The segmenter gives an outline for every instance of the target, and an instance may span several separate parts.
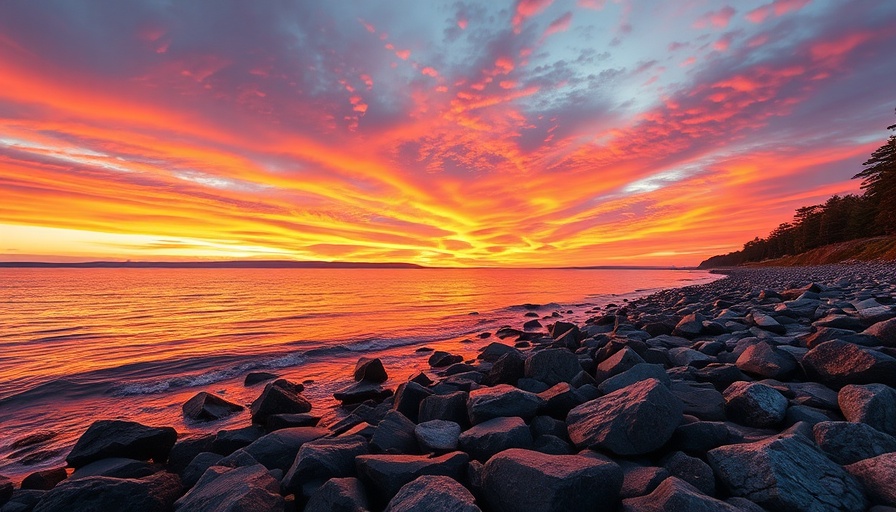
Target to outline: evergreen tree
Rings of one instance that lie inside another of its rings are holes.
[[[896,191],[896,134],[892,134],[885,144],[872,153],[871,158],[862,164],[866,168],[853,177],[863,179],[862,187],[872,204],[876,214],[874,220],[881,233],[890,234],[896,233]],[[890,125],[887,130],[896,130],[896,125]]]

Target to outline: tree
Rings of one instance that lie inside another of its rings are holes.
[[[853,177],[863,179],[862,186],[866,195],[873,205],[875,212],[874,221],[883,233],[891,234],[896,233],[896,191],[896,134],[892,134],[888,139],[886,143],[872,153],[871,158],[863,163],[864,169]],[[896,130],[896,124],[886,127],[892,131]]]

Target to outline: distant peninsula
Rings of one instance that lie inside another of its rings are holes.
[[[110,261],[74,262],[0,262],[0,268],[163,268],[196,269],[207,268],[211,269],[230,268],[276,269],[287,269],[291,268],[302,269],[415,269],[425,268],[419,265],[407,263],[379,263],[363,262],[268,260],[236,260],[234,261],[192,261],[170,262]]]

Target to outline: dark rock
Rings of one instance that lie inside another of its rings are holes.
[[[737,422],[744,425],[757,428],[771,427],[780,424],[784,419],[789,404],[787,400],[780,392],[764,384],[743,382],[735,382],[728,387],[723,394],[726,403],[725,408],[728,417]]]
[[[880,384],[870,384],[868,385],[848,385],[841,389],[838,395],[838,402],[843,415],[848,421],[865,423],[882,432],[896,436],[896,389]]]
[[[729,431],[725,424],[720,422],[698,421],[682,424],[678,426],[673,435],[671,443],[674,447],[689,453],[694,453],[701,454],[713,448],[728,444],[729,438]]]
[[[294,384],[282,378],[266,385],[262,393],[250,406],[252,421],[256,423],[264,423],[268,416],[275,414],[286,414],[307,413],[312,409],[311,403],[299,394],[305,388],[300,384]]]
[[[524,373],[526,377],[538,380],[550,386],[563,382],[570,382],[578,373],[582,371],[582,367],[577,356],[565,348],[553,348],[535,352],[525,359]]]
[[[477,371],[477,367],[474,367],[473,365],[461,362],[462,363],[456,363],[451,365],[444,370],[444,375],[450,376],[468,373]]]
[[[235,451],[231,454],[221,458],[216,465],[224,467],[233,468],[253,466],[259,464],[259,461],[258,461],[242,448]]]
[[[360,480],[352,477],[348,478],[335,478],[328,480],[311,495],[304,511],[309,512],[367,512],[370,507],[366,493]]]
[[[863,334],[871,335],[875,337],[879,340],[880,345],[888,347],[896,347],[896,318],[891,318],[891,319],[876,323],[866,329]]]
[[[800,337],[799,339],[810,349],[814,348],[822,343],[833,340],[839,340],[860,345],[871,346],[879,345],[879,341],[873,336],[865,334],[858,334],[851,330],[833,328],[819,327],[814,332]]]
[[[880,504],[896,506],[896,485],[894,485],[894,477],[896,477],[896,453],[887,453],[848,465],[844,468],[859,480],[873,501]]]
[[[497,361],[506,354],[513,353],[519,355],[521,355],[520,351],[508,345],[497,342],[491,342],[478,353],[477,359],[493,363]]]
[[[648,495],[623,500],[622,512],[659,512],[676,511],[699,512],[739,512],[741,509],[701,493],[698,489],[685,481],[673,476],[663,481],[653,492]]]
[[[497,453],[510,448],[527,448],[531,446],[533,441],[530,429],[520,417],[501,417],[491,419],[476,425],[459,435],[459,445],[461,450],[469,454],[473,459],[484,462]]]
[[[300,449],[292,465],[284,477],[281,485],[284,492],[301,495],[303,483],[318,481],[322,482],[332,478],[341,478],[355,476],[355,458],[369,453],[367,440],[363,436],[352,435],[338,438],[322,438],[304,444]]]
[[[838,465],[822,454],[811,441],[800,435],[774,437],[757,442],[725,446],[709,451],[707,457],[717,476],[733,495],[746,498],[769,510],[838,510],[847,511],[864,510],[868,505],[858,482]]]
[[[415,424],[401,413],[396,411],[390,411],[377,425],[370,443],[372,450],[376,452],[385,453],[418,453],[419,450],[415,433]]]
[[[714,388],[711,384],[681,381],[671,383],[670,391],[683,403],[683,413],[692,415],[702,420],[713,421],[726,419],[725,410],[725,400],[722,394]]]
[[[417,422],[419,416],[420,404],[424,399],[433,394],[432,391],[414,382],[408,382],[400,385],[395,393],[394,409],[402,414],[413,422]]]
[[[435,368],[442,367],[446,367],[452,364],[458,363],[463,361],[463,357],[459,355],[455,355],[442,351],[435,351],[430,357],[428,361],[429,365]]]
[[[745,498],[739,497],[730,497],[725,500],[725,504],[726,503],[733,506],[741,512],[766,512],[766,510],[762,507]]]
[[[538,412],[560,418],[565,418],[570,410],[586,401],[578,391],[566,383],[559,383],[537,395],[544,401],[544,405]]]
[[[695,380],[698,382],[712,383],[717,389],[725,389],[733,382],[750,379],[733,364],[723,363],[710,363],[702,368],[694,370],[692,374]]]
[[[279,469],[284,472],[288,470],[293,463],[299,450],[304,444],[329,434],[326,429],[314,427],[295,427],[291,428],[281,429],[261,437],[243,449],[250,456],[270,470]]]
[[[754,310],[749,316],[749,317],[755,325],[761,329],[771,332],[775,334],[782,335],[786,333],[786,327],[780,324],[774,317]]]
[[[518,380],[524,376],[525,368],[525,357],[518,351],[504,353],[496,360],[483,381],[484,384],[491,386],[502,384],[516,385]]]
[[[661,365],[646,363],[639,363],[627,370],[605,380],[598,385],[598,389],[604,394],[608,394],[632,384],[651,378],[657,379],[666,386],[670,386],[671,382],[668,375],[665,370]]]
[[[177,439],[177,432],[171,427],[151,427],[128,421],[114,420],[100,420],[93,423],[79,439],[66,459],[68,465],[77,469],[91,462],[110,457],[122,457],[143,460],[152,460],[159,463],[164,463]]]
[[[65,468],[59,468],[41,470],[30,474],[24,478],[21,484],[21,489],[44,490],[49,490],[53,488],[68,477]]]
[[[541,381],[525,377],[518,379],[516,387],[524,391],[537,394],[547,390],[549,387],[548,385]]]
[[[183,404],[182,408],[184,416],[196,421],[210,421],[220,419],[235,413],[244,409],[244,407],[226,400],[213,394],[205,392],[200,392]]]
[[[0,495],[0,507],[0,511],[5,512],[31,512],[37,504],[47,492],[38,490],[23,490],[19,489],[14,491],[10,490],[8,500],[3,499],[3,495]]]
[[[533,319],[528,321],[523,324],[524,331],[534,331],[541,330],[543,326],[537,319]]]
[[[461,432],[461,426],[455,422],[437,419],[424,422],[417,425],[414,430],[419,445],[424,451],[431,452],[443,452],[452,451],[457,449],[459,437]]]
[[[671,476],[665,468],[649,466],[641,466],[629,463],[622,466],[624,479],[620,495],[623,499],[647,495],[652,492],[662,482]]]
[[[210,451],[213,451],[212,446],[215,438],[215,434],[206,434],[201,436],[186,437],[179,439],[169,453],[168,462],[168,467],[170,471],[178,473],[186,467],[198,453]],[[101,475],[104,476],[116,476],[114,475]]]
[[[355,381],[364,381],[376,383],[380,383],[384,382],[389,378],[380,358],[374,358],[360,357],[356,364],[353,376]]]
[[[551,455],[523,449],[510,449],[495,455],[484,466],[482,472],[482,494],[491,509],[503,512],[555,512],[579,510],[615,511],[623,479],[622,472],[618,465],[595,458],[576,455]]]
[[[203,452],[198,454],[182,472],[180,477],[185,488],[192,488],[199,480],[206,470],[220,462],[223,457],[222,455],[210,452]]]
[[[807,375],[815,380],[837,388],[850,384],[860,384],[881,383],[896,387],[896,359],[878,351],[837,340],[833,340],[820,344],[809,351],[803,358],[801,362]]]
[[[597,382],[601,382],[609,378],[628,370],[638,364],[645,363],[644,359],[629,347],[624,347],[600,363],[595,372],[595,378]]]
[[[831,328],[844,329],[856,332],[864,329],[865,325],[862,321],[852,316],[840,314],[830,314],[813,323],[813,326],[818,327],[826,327]]]
[[[475,499],[471,493],[454,479],[444,476],[425,475],[418,478],[402,487],[388,505],[385,512],[481,512],[479,507],[475,506]]]
[[[432,385],[435,381],[428,375],[424,372],[420,371],[409,377],[408,382],[414,382],[422,386],[427,387]]]
[[[547,416],[536,416],[530,423],[530,429],[533,433],[533,437],[538,437],[546,435],[551,435],[568,441],[567,425],[564,421]]]
[[[227,456],[237,450],[245,447],[261,437],[267,433],[260,426],[254,425],[232,430],[222,430],[217,433],[212,443],[209,451],[221,454]]]
[[[90,476],[100,476],[118,478],[132,478],[139,479],[153,474],[159,471],[161,466],[133,459],[123,458],[109,458],[96,461],[81,467],[74,472],[69,478],[72,479],[82,478]]]
[[[667,355],[673,366],[693,366],[697,368],[704,366],[716,360],[714,358],[693,349],[685,347],[676,347],[668,350]]]
[[[788,383],[787,387],[793,395],[791,399],[797,404],[834,411],[839,411],[839,406],[837,400],[837,392],[821,384],[812,382],[806,382],[804,383]]]
[[[159,473],[144,479],[121,479],[98,476],[66,481],[46,492],[34,508],[34,512],[106,511],[119,510],[138,512],[167,512],[176,498],[182,492],[180,480],[176,475],[169,473]]]
[[[466,405],[468,397],[468,393],[460,391],[444,395],[434,395],[424,398],[420,403],[418,419],[421,422],[433,420],[442,420],[451,421],[457,423],[462,427],[469,425],[469,420]]]
[[[748,347],[738,358],[736,364],[737,368],[746,373],[758,377],[785,380],[790,378],[797,369],[797,361],[792,355],[782,350],[777,349],[765,342],[761,341]]]
[[[517,416],[527,419],[534,417],[539,409],[544,405],[544,401],[534,393],[527,392],[512,386],[502,385],[477,389],[470,392],[467,404],[468,415],[472,423],[476,424],[493,418]]]
[[[265,425],[268,431],[273,431],[286,428],[299,427],[313,427],[317,426],[322,417],[306,413],[295,413],[293,414],[274,414],[267,417]]]
[[[176,512],[185,511],[194,512],[283,511],[286,503],[279,494],[279,483],[264,466],[257,464],[251,466],[232,468],[213,466],[205,472],[195,486],[176,502],[174,508]]]
[[[583,404],[570,411],[567,421],[570,439],[578,448],[597,447],[609,450],[618,455],[631,455],[646,454],[663,446],[670,438],[682,419],[682,403],[665,386],[655,379],[648,379]]]
[[[531,449],[541,453],[557,455],[568,455],[574,453],[574,448],[568,443],[559,437],[551,435],[544,435],[537,438],[532,444]]]
[[[393,390],[385,388],[379,384],[361,381],[334,393],[334,398],[346,405],[361,403],[367,400],[373,400],[379,402],[393,395]]]
[[[246,375],[244,382],[244,386],[250,386],[255,385],[260,383],[278,378],[278,375],[272,373],[266,372],[251,372]]]
[[[371,485],[381,497],[388,501],[406,484],[423,475],[434,475],[447,476],[459,481],[466,472],[469,456],[461,452],[452,452],[441,456],[433,457],[418,455],[395,455],[391,454],[363,455],[356,457],[355,462],[359,475]]]
[[[808,426],[813,426],[818,423],[839,419],[838,415],[826,410],[800,405],[792,405],[787,408],[784,420],[783,426],[791,426],[798,423],[804,423]]]
[[[664,459],[663,467],[668,470],[671,475],[680,479],[690,484],[706,495],[711,496],[716,494],[715,479],[712,468],[699,458],[693,457],[680,451],[672,454]]]
[[[828,421],[815,424],[813,428],[814,437],[817,445],[833,460],[839,464],[846,465],[887,453],[896,452],[896,438],[878,430],[864,423],[859,423],[836,421]]]
[[[674,328],[672,334],[690,339],[694,338],[701,334],[703,327],[704,317],[698,313],[692,313],[682,318]]]
[[[0,506],[6,503],[11,497],[15,489],[14,485],[7,477],[0,475]]]

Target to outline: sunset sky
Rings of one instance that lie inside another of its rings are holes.
[[[0,2],[0,260],[156,260],[245,258],[408,262],[442,266],[693,265],[711,255],[732,251],[790,218],[795,208],[859,190],[853,177],[869,154],[886,140],[896,101],[896,0],[663,1],[625,0],[418,1],[11,1]]]

